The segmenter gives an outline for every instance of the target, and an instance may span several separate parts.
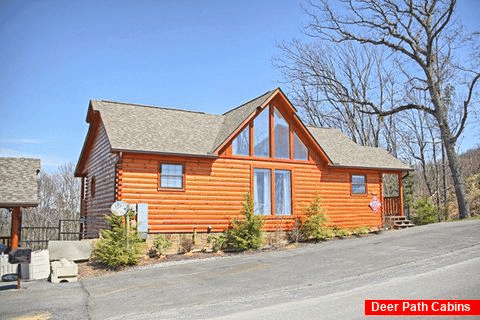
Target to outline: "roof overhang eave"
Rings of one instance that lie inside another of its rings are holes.
[[[386,172],[400,172],[398,171],[405,172],[410,172],[415,170],[412,168],[405,168],[387,167],[359,166],[346,165],[338,164],[332,164],[328,167],[339,168],[349,169],[368,170],[374,170]]]
[[[0,208],[11,208],[20,207],[24,208],[33,207],[37,207],[38,205],[38,203],[0,203]]]
[[[171,156],[186,157],[195,157],[210,158],[215,159],[220,157],[214,154],[203,154],[183,153],[167,152],[143,150],[126,149],[116,148],[115,148],[110,151],[113,153],[121,153],[119,152],[126,153],[144,154],[159,155]]]

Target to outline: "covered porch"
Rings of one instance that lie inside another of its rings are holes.
[[[384,228],[396,228],[394,229],[413,227],[413,225],[405,214],[403,196],[403,178],[407,176],[404,172],[390,172],[382,174],[382,216]]]

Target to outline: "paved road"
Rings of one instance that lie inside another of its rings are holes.
[[[19,291],[0,284],[0,318],[10,319],[20,317],[36,316],[41,319],[181,319],[363,319],[363,303],[365,299],[480,299],[480,220],[472,221],[437,224],[398,231],[389,231],[373,236],[343,240],[335,240],[291,250],[164,264],[69,284],[52,284],[45,282],[24,283],[24,289]]]

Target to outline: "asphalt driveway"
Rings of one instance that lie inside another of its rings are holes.
[[[397,231],[389,231],[365,237],[330,241],[290,250],[161,264],[140,269],[86,280],[78,283],[56,284],[41,281],[25,283],[22,290],[11,289],[11,284],[0,283],[0,318],[12,319],[18,317],[25,319],[32,316],[42,319],[207,319],[215,318],[236,319],[363,319],[363,301],[367,299],[480,299],[480,220],[469,221],[436,224]]]

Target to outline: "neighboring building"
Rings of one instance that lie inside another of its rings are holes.
[[[17,247],[20,240],[21,214],[21,208],[32,207],[38,206],[38,184],[37,177],[40,170],[40,159],[16,158],[0,158],[0,208],[5,208],[12,209],[12,219],[11,236],[8,240],[8,246]]]
[[[321,197],[331,222],[341,227],[355,227],[364,226],[379,227],[383,225],[382,215],[388,212],[375,213],[369,205],[375,194],[383,204],[382,185],[382,173],[397,174],[400,184],[402,173],[412,169],[382,149],[358,146],[338,130],[305,126],[298,116],[296,110],[280,89],[274,89],[222,115],[107,101],[90,100],[86,121],[91,124],[74,174],[82,179],[82,214],[86,219],[87,233],[106,227],[103,218],[114,201],[121,200],[130,203],[148,203],[149,233],[219,232],[227,228],[231,219],[239,216],[244,194],[251,192],[254,197],[256,213],[266,216],[265,230],[291,230],[296,217],[302,215],[317,193]],[[402,199],[399,191],[394,211],[387,214],[402,214]]]

